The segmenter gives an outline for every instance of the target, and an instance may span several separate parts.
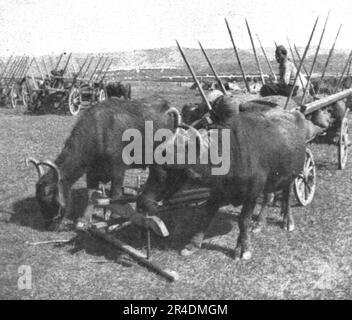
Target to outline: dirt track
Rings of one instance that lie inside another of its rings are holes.
[[[171,284],[122,255],[104,242],[88,237],[80,237],[74,243],[60,246],[51,245],[29,246],[24,242],[54,239],[69,239],[75,235],[74,231],[57,233],[43,231],[42,222],[34,196],[36,173],[33,168],[26,168],[24,158],[32,154],[41,159],[54,159],[59,152],[76,119],[70,116],[58,115],[19,115],[6,108],[0,108],[0,297],[4,299],[22,298],[91,299],[248,299],[335,298],[352,299],[352,160],[349,159],[346,171],[337,171],[337,146],[313,143],[311,147],[317,163],[318,183],[315,198],[310,206],[302,208],[293,200],[296,230],[289,234],[280,228],[279,208],[272,208],[269,214],[268,227],[263,233],[253,236],[254,255],[250,262],[234,262],[232,255],[238,233],[237,220],[239,208],[226,207],[219,211],[216,222],[210,228],[204,249],[189,258],[180,257],[178,252],[189,239],[195,224],[202,216],[202,209],[193,209],[164,213],[163,217],[172,235],[166,239],[152,237],[153,257],[159,264],[179,273],[180,280]],[[192,90],[174,85],[145,84],[134,89],[133,95],[138,97],[157,92],[179,106],[185,102],[199,99]],[[17,290],[18,270],[20,265],[31,265],[33,278],[31,290]],[[137,228],[131,227],[122,234],[121,238],[139,249],[143,248],[143,236]],[[76,213],[80,208],[85,196],[83,178],[75,186],[74,194]],[[107,263],[96,263],[97,260],[107,260]]]

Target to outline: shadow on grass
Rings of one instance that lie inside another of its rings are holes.
[[[159,215],[164,222],[170,233],[169,237],[163,238],[151,233],[151,240],[152,250],[166,251],[170,250],[178,252],[183,249],[185,245],[189,243],[192,237],[198,230],[199,224],[205,220],[205,207],[192,208],[188,208],[166,211]],[[76,235],[68,244],[56,245],[62,247],[70,245],[68,252],[73,255],[82,250],[90,255],[119,263],[128,267],[131,263],[126,260],[127,254],[105,241],[94,236],[88,232],[76,231]],[[9,222],[29,227],[39,231],[47,231],[44,227],[44,223],[35,197],[30,197],[14,203],[13,208],[13,213]],[[233,230],[234,225],[238,223],[239,210],[237,209],[233,212],[225,209],[218,212],[215,217],[206,233],[205,238],[218,237],[228,234]],[[146,231],[134,225],[131,225],[115,234],[118,239],[140,251],[145,252],[147,242]],[[72,190],[72,213],[69,218],[72,222],[73,227],[76,219],[83,214],[84,206],[87,200],[86,188]],[[215,250],[224,252],[230,256],[232,251],[217,245],[205,243],[204,248],[211,250]],[[279,226],[282,221],[268,217],[267,224],[275,225]]]
[[[41,231],[47,231],[44,225],[44,221],[40,212],[40,209],[35,197],[31,197],[22,199],[14,203],[12,207],[12,214],[9,222],[23,226],[29,227],[36,230]],[[72,214],[68,219],[74,222],[77,218],[83,214],[84,204],[87,201],[86,190],[87,189],[84,188],[80,189],[72,189]]]

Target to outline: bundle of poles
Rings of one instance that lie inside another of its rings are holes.
[[[304,64],[319,20],[317,16],[302,56],[300,55],[296,45],[294,45],[296,57],[294,53],[289,39],[287,39],[291,54],[296,70],[296,75],[294,81],[295,85],[299,80],[302,84],[303,92],[300,103],[304,110],[305,99],[310,90],[315,99],[317,99],[331,59],[342,25],[340,25],[331,48],[328,55],[323,68],[322,73],[318,81],[318,85],[315,91],[311,83],[320,49],[324,36],[330,13],[329,11],[326,18],[313,59],[309,71]],[[250,92],[250,87],[248,83],[245,71],[229,24],[225,17],[225,22],[230,38],[236,59],[243,81],[248,92]],[[178,41],[176,40],[177,45],[185,63],[187,66],[200,93],[210,112],[212,111],[211,107],[192,67],[187,60],[183,50]],[[265,85],[265,79],[255,45],[250,26],[246,18],[245,23],[251,44],[255,60],[262,84]],[[336,85],[333,90],[335,94],[340,90],[344,77],[349,76],[352,63],[352,49],[345,63]],[[215,78],[219,85],[220,90],[226,95],[227,93],[219,75],[216,71],[201,43],[198,41],[201,50]],[[277,77],[268,58],[267,54],[257,33],[256,35],[260,47],[273,79],[277,82]],[[295,86],[293,86],[287,99],[284,108],[285,110],[292,98]],[[306,75],[306,83],[305,85],[300,75],[303,69]]]
[[[28,74],[34,79],[40,79],[44,81],[51,74],[55,75],[60,70],[62,77],[69,70],[72,78],[74,76],[82,80],[89,81],[103,81],[106,77],[114,59],[107,56],[101,55],[96,62],[94,61],[96,57],[87,55],[87,56],[81,65],[77,60],[71,63],[72,53],[69,54],[65,62],[63,62],[65,53],[63,53],[54,61],[53,57],[42,57],[38,59],[34,57],[30,58],[29,56],[17,56],[11,55],[6,62],[1,61],[0,81],[2,81],[2,85],[9,88],[16,81],[24,77]]]

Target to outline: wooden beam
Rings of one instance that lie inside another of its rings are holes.
[[[312,102],[303,106],[303,108],[302,112],[306,115],[311,113],[322,108],[323,107],[330,105],[351,95],[352,95],[352,88],[345,90],[320,99]]]
[[[138,250],[127,244],[118,239],[112,235],[101,229],[90,228],[92,229],[88,230],[93,234],[103,239],[111,244],[115,246],[119,249],[127,253],[141,264],[145,266],[149,269],[164,277],[169,281],[174,281],[178,279],[178,276],[176,272],[165,270],[161,268],[158,264],[152,261],[147,259],[147,256]]]

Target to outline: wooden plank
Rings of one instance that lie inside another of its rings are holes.
[[[138,250],[127,244],[121,241],[112,235],[108,233],[101,229],[90,229],[91,233],[105,240],[111,244],[115,246],[121,250],[127,253],[141,264],[145,266],[149,269],[164,277],[169,281],[174,281],[178,279],[178,276],[176,272],[165,270],[161,268],[158,264],[152,261],[147,259],[147,256]]]
[[[330,105],[351,95],[352,95],[352,88],[345,90],[326,97],[324,97],[318,100],[312,102],[303,106],[302,108],[302,112],[306,115],[307,115],[326,106]]]

